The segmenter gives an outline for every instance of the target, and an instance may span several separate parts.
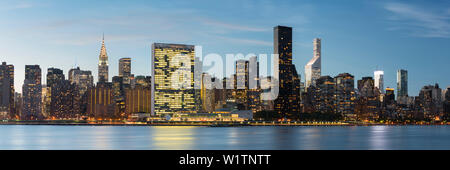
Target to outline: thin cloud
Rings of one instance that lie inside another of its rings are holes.
[[[12,3],[4,4],[0,4],[0,10],[3,10],[8,11],[13,10],[26,9],[34,7],[34,5],[32,3],[28,2],[18,2],[20,3],[10,4]]]
[[[270,31],[269,29],[265,28],[254,27],[245,25],[234,24],[222,22],[220,21],[207,19],[203,19],[202,22],[203,24],[216,27],[218,28],[235,30],[242,31],[259,32]]]
[[[418,37],[443,38],[450,38],[450,16],[449,9],[443,12],[429,11],[410,5],[399,3],[388,3],[384,5],[384,9],[394,14],[387,19],[394,21],[395,25],[387,30],[406,30],[410,31],[410,35]]]
[[[247,39],[239,38],[225,37],[221,36],[217,36],[217,38],[234,43],[244,44],[251,45],[269,46],[271,46],[273,45],[273,42],[266,41],[260,40]]]

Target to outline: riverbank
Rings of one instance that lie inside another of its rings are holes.
[[[391,125],[450,125],[450,123],[438,122],[432,122],[434,123],[426,122],[402,123],[381,123],[359,122],[275,122],[277,121],[269,122],[246,121],[244,122],[217,122],[213,121],[207,122],[193,122],[171,121],[162,121],[140,122],[113,122],[107,121],[103,122],[87,121],[57,120],[59,121],[4,121],[0,122],[0,125],[44,125],[67,126],[198,126],[221,127],[230,127],[253,126],[368,126]]]

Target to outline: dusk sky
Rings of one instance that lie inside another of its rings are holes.
[[[273,27],[279,25],[293,27],[293,61],[304,82],[304,66],[312,57],[313,48],[312,42],[315,37],[322,38],[322,75],[335,76],[340,73],[348,72],[355,76],[355,82],[363,76],[373,76],[373,71],[377,69],[385,70],[385,87],[396,87],[396,70],[407,69],[409,78],[409,95],[417,95],[422,86],[437,83],[443,88],[450,85],[450,0],[394,1],[351,0],[341,1],[331,0],[325,1],[307,0],[303,1],[295,0],[224,0],[220,1],[206,0],[123,1],[107,0],[52,1],[48,0],[32,1],[2,0],[0,4],[0,60],[15,65],[15,87],[18,92],[22,91],[25,64],[40,64],[44,84],[47,68],[52,67],[63,69],[66,76],[69,69],[77,65],[84,70],[91,70],[97,82],[97,68],[102,36],[104,32],[110,66],[109,71],[110,78],[118,74],[118,59],[124,57],[132,57],[132,73],[136,75],[151,75],[151,44],[155,42],[202,45],[204,54],[217,53],[223,56],[228,53],[242,53],[269,54],[273,53]]]

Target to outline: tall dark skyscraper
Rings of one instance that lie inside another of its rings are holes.
[[[63,73],[63,70],[56,68],[48,68],[47,73],[47,87],[51,88],[52,86],[61,81],[65,79],[65,77]]]
[[[109,65],[108,62],[108,58],[106,49],[104,41],[104,37],[103,37],[101,50],[100,53],[99,57],[98,72],[98,82],[108,82],[108,69]]]
[[[397,71],[397,96],[400,97],[404,97],[408,96],[408,74],[407,70],[404,70],[402,69]]]
[[[25,68],[25,78],[22,91],[23,95],[22,117],[25,119],[38,119],[42,118],[42,112],[41,108],[42,98],[41,72],[41,68],[37,65],[26,65]]]
[[[11,116],[9,117],[14,117],[15,110],[14,103],[14,66],[10,64],[11,65],[7,65],[6,62],[2,62],[0,66],[0,118]]]
[[[61,82],[65,79],[65,77],[63,73],[63,70],[56,68],[48,68],[47,71],[46,81],[47,83],[46,89],[48,89],[43,93],[47,93],[45,94],[44,105],[43,103],[44,110],[43,114],[44,116],[55,115],[56,110],[58,106],[59,107],[61,103],[55,100],[59,100],[59,96],[58,96],[57,92],[60,91],[61,86]]]
[[[278,98],[275,99],[274,106],[275,111],[284,116],[288,116],[300,111],[300,81],[294,64],[292,64],[292,27],[278,26],[274,28],[274,54],[278,54],[278,63],[278,67],[279,73],[273,76],[279,81],[279,89]]]

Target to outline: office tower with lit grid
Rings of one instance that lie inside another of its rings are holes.
[[[123,58],[119,59],[119,77],[123,77],[123,83],[126,84],[131,84],[130,79],[131,81],[131,58]]]
[[[25,78],[24,83],[22,89],[23,96],[23,100],[22,113],[23,119],[31,120],[42,119],[42,111],[41,107],[42,101],[41,102],[42,97],[41,70],[40,66],[38,65],[26,65],[25,68]]]
[[[279,92],[277,97],[274,102],[274,109],[276,112],[284,117],[289,117],[294,114],[300,111],[300,81],[294,64],[292,64],[292,28],[283,26],[276,26],[274,29],[274,54],[278,55],[278,63],[273,64],[277,64],[278,74],[275,74],[274,77],[279,83]]]
[[[195,57],[195,47],[192,45],[154,43],[152,46],[152,77],[151,86],[152,100],[151,104],[152,114],[160,115],[162,114],[185,113],[197,113],[197,98],[194,87]]]
[[[337,76],[333,79],[336,85],[335,91],[336,89],[335,96],[335,112],[339,114],[341,114],[345,116],[345,118],[356,119],[356,115],[354,113],[356,96],[354,84],[354,76],[348,73],[342,73]]]
[[[79,92],[81,96],[84,95],[88,88],[91,88],[93,85],[93,79],[92,72],[88,70],[81,70],[80,67],[78,67],[69,70],[69,76],[68,74],[69,80],[70,82],[77,85],[79,89]]]
[[[5,62],[1,62],[3,63],[0,66],[0,118],[15,117],[15,109],[14,96],[15,92],[14,85],[14,66],[10,64],[9,65]]]

